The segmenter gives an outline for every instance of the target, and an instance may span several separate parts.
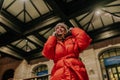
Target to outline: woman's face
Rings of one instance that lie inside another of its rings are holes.
[[[65,35],[66,33],[66,28],[65,30],[64,26],[59,25],[55,28],[56,34],[60,36],[61,35]]]

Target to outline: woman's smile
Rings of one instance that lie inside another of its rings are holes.
[[[56,30],[56,34],[59,35],[65,34],[66,32],[65,28],[62,26],[57,26],[55,30]]]

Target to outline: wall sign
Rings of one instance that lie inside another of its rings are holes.
[[[108,66],[116,64],[120,64],[120,56],[113,56],[115,57],[105,58],[104,61],[105,66]]]

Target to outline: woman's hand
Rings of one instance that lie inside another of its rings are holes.
[[[52,34],[52,36],[56,36],[56,32],[55,30]]]
[[[69,31],[70,33],[73,28],[72,26],[70,29],[69,27]]]

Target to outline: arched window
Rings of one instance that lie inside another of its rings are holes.
[[[36,76],[43,76],[39,79],[45,80],[48,80],[48,68],[46,64],[40,64],[42,65],[38,65],[33,68],[33,74]]]
[[[112,48],[110,48],[105,50],[100,53],[99,58],[101,68],[102,72],[103,80],[107,80],[105,79],[110,80],[116,79],[114,80],[120,80],[120,48],[116,47]]]
[[[5,72],[3,75],[2,80],[8,80],[13,79],[14,74],[14,70],[12,69],[10,69],[6,71]]]

